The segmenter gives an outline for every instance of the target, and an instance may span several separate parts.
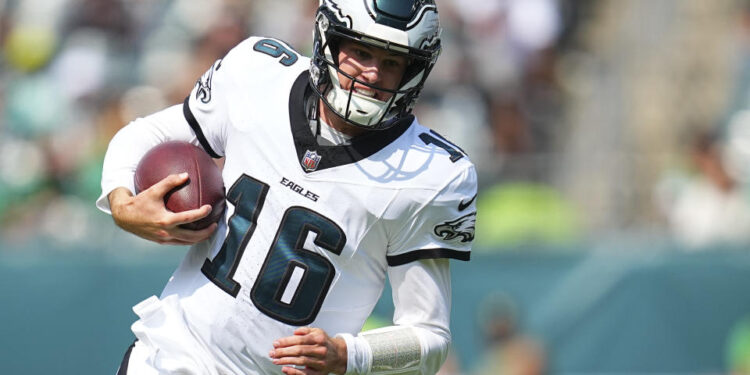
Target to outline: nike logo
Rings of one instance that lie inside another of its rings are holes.
[[[463,211],[465,209],[474,201],[477,196],[476,193],[473,197],[466,202],[461,201],[460,203],[459,201],[458,209],[459,211]]]

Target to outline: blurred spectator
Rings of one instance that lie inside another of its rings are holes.
[[[124,0],[77,0],[67,6],[66,14],[64,18],[65,24],[63,28],[63,35],[69,34],[72,30],[81,29],[92,29],[101,33],[106,37],[111,38],[110,42],[117,44],[113,47],[122,48],[127,48],[132,46],[136,35],[136,30],[132,14],[127,9]]]
[[[481,174],[490,179],[548,181],[549,154],[556,150],[557,141],[554,137],[566,123],[562,112],[562,94],[556,78],[557,47],[563,28],[562,10],[557,0],[499,0],[495,1],[453,0],[447,4],[447,35],[444,40],[449,67],[438,65],[436,75],[440,78],[442,70],[446,81],[453,82],[440,90],[441,103],[436,106],[446,112],[449,99],[457,99],[460,104],[455,106],[463,120],[460,127],[448,125],[442,131],[468,151]],[[479,122],[484,130],[472,125]]]
[[[465,373],[461,370],[459,361],[454,350],[450,349],[446,359],[439,371],[435,375],[461,375]]]
[[[675,239],[690,249],[705,247],[711,245],[731,243],[747,243],[750,239],[750,201],[740,185],[728,172],[722,157],[721,144],[711,133],[700,132],[695,137],[689,150],[689,158],[692,174],[684,177],[674,177],[666,179],[660,186],[660,201]]]
[[[530,58],[540,51],[554,44],[560,32],[561,21],[557,0],[498,0],[494,1],[476,0],[453,0],[450,5],[464,27],[463,31],[470,43],[465,47],[476,69],[477,84],[489,91],[499,88],[515,86]]]
[[[473,375],[540,375],[545,373],[546,367],[546,355],[540,343],[521,332],[519,309],[512,298],[505,294],[497,293],[488,295],[479,306],[478,317],[479,326],[484,342],[482,347],[486,348],[482,354],[479,365],[471,371]]]
[[[745,109],[737,111],[731,116],[722,136],[723,140],[722,157],[727,172],[731,177],[741,184],[746,185],[750,183],[750,102],[748,105],[749,109]]]
[[[733,80],[728,108],[721,126],[726,126],[732,122],[735,115],[750,108],[750,1],[742,1],[737,13],[736,23],[738,24],[738,30],[736,34],[733,48],[736,52],[733,63]]]

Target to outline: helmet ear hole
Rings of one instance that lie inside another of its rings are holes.
[[[409,65],[408,64],[405,70],[399,86],[403,86],[413,79],[421,72],[425,70],[425,64],[416,61],[412,61]]]

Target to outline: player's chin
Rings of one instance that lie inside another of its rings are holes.
[[[394,96],[391,94],[384,94],[382,95],[376,95],[376,97],[375,98],[380,101],[385,103],[386,102],[390,101],[390,99]]]

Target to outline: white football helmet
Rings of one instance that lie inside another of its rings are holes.
[[[312,87],[328,108],[353,125],[375,130],[382,130],[394,125],[399,120],[410,114],[425,82],[441,51],[439,22],[437,8],[434,0],[321,0],[316,14],[314,36],[313,56],[310,71]],[[344,38],[406,56],[409,63],[399,86],[394,90],[385,89],[356,79],[341,71],[338,66],[338,45]],[[354,81],[373,89],[394,94],[386,102],[360,94],[353,90]],[[339,73],[353,80],[351,87],[342,88],[338,77]]]

